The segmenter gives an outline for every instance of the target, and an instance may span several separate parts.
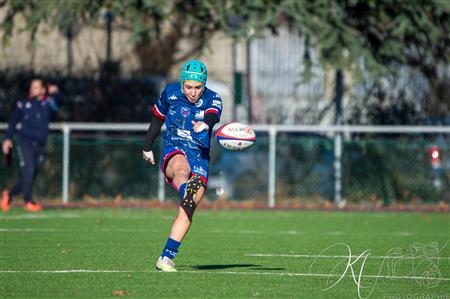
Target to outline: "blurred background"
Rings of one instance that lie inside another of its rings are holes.
[[[150,117],[150,108],[167,82],[177,82],[182,63],[197,57],[206,63],[209,75],[207,86],[220,94],[225,102],[222,123],[236,121],[250,124],[257,132],[257,142],[251,149],[241,152],[226,151],[213,141],[207,202],[214,204],[234,203],[292,207],[306,204],[321,205],[351,203],[370,206],[393,205],[447,205],[450,200],[450,1],[300,0],[171,0],[85,1],[27,0],[1,0],[0,122],[3,133],[16,101],[26,96],[30,80],[37,74],[58,85],[64,102],[54,117],[46,150],[47,159],[34,191],[41,200],[87,201],[106,200],[176,200],[177,196],[170,186],[164,186],[159,169],[150,167],[141,159],[141,148]],[[18,175],[16,167],[8,168],[1,166],[0,171],[1,188],[9,187]]]

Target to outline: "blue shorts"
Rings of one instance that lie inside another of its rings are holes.
[[[167,148],[163,148],[161,163],[161,169],[165,177],[166,182],[170,184],[172,180],[166,176],[166,168],[168,163],[171,158],[178,154],[184,155],[188,161],[191,171],[190,176],[195,175],[200,176],[205,186],[207,185],[209,166],[209,159],[204,159],[195,155],[189,151],[184,150],[178,147],[169,147]]]

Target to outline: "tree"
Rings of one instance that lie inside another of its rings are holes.
[[[132,0],[125,1],[111,0],[85,1],[19,0],[0,0],[0,7],[6,9],[6,16],[2,25],[5,40],[10,37],[14,26],[14,15],[24,15],[27,21],[24,29],[35,35],[40,24],[45,23],[53,27],[65,27],[77,21],[83,24],[98,25],[101,14],[108,10],[116,16],[116,26],[132,31],[132,39],[144,70],[164,74],[172,64],[198,53],[207,47],[210,38],[216,31],[221,30],[236,38],[254,38],[263,30],[269,28],[276,34],[279,23],[286,23],[304,35],[306,46],[318,52],[322,63],[335,69],[348,69],[356,73],[369,72],[374,78],[398,71],[400,66],[407,66],[424,75],[429,81],[431,88],[430,112],[439,113],[440,99],[450,99],[448,92],[439,77],[439,67],[448,68],[450,56],[450,1],[444,0],[423,1],[419,0],[289,0]],[[181,39],[189,37],[192,45],[190,50],[180,55],[178,46]],[[308,66],[308,52],[304,62]]]
[[[305,40],[306,46],[316,49],[323,64],[336,69],[349,69],[359,74],[369,72],[373,78],[380,78],[388,74],[396,74],[401,67],[405,66],[422,74],[429,82],[431,92],[428,110],[433,115],[447,113],[450,108],[450,97],[448,93],[448,83],[439,77],[439,68],[449,68],[450,55],[450,2],[445,0],[420,1],[380,0],[318,0],[314,1],[302,0],[278,1],[274,13],[265,12],[269,15],[275,15],[282,19],[307,37]],[[253,26],[250,21],[246,26]],[[273,1],[263,1],[269,4]],[[304,60],[308,61],[307,54]]]
[[[25,28],[19,28],[20,32],[24,30],[31,33],[31,39],[35,38],[41,24],[45,24],[51,28],[58,28],[63,31],[75,23],[90,26],[100,26],[100,20],[106,12],[111,12],[115,19],[115,28],[131,31],[130,41],[134,44],[135,51],[139,58],[142,71],[157,74],[166,75],[172,65],[202,51],[213,33],[219,29],[219,20],[216,13],[217,1],[211,0],[194,0],[190,1],[176,0],[171,1],[157,0],[134,0],[122,1],[110,0],[88,1],[75,1],[65,0],[61,1],[49,0],[2,0],[0,4],[0,8],[6,10],[4,21],[1,26],[4,32],[3,42],[7,42],[12,35],[15,24],[14,18],[19,15],[23,16],[26,21]],[[190,39],[190,48],[180,55],[178,46],[181,39],[190,37],[195,37]]]

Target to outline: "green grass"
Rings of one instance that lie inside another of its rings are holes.
[[[124,297],[139,298],[358,298],[358,289],[348,268],[347,274],[337,285],[326,291],[328,273],[343,274],[349,259],[334,257],[320,257],[314,263],[314,257],[333,244],[346,243],[354,256],[370,249],[370,255],[363,267],[361,297],[367,298],[372,285],[374,290],[368,298],[450,298],[450,273],[449,214],[393,213],[308,212],[296,211],[198,211],[191,230],[181,246],[179,255],[176,259],[178,273],[161,273],[154,270],[155,262],[167,237],[175,210],[106,209],[47,210],[37,214],[30,214],[16,208],[0,217],[0,298],[113,298],[113,292],[119,290],[127,292]],[[349,254],[343,245],[335,245],[322,254],[328,256]],[[412,276],[422,277],[434,274],[438,279],[426,281],[422,278],[407,279]],[[363,262],[362,258],[352,265],[357,274]],[[98,272],[54,272],[58,270],[92,270]],[[390,250],[398,258],[382,261]],[[440,252],[433,252],[433,242],[437,242]],[[423,249],[428,250],[430,259],[423,257]],[[338,280],[334,275],[329,282]]]

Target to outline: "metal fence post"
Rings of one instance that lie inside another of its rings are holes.
[[[335,132],[334,141],[334,176],[335,181],[334,184],[334,202],[337,203],[341,203],[342,198],[341,194],[342,188],[342,170],[341,166],[342,162],[341,160],[342,156],[342,132],[338,131]]]
[[[335,187],[334,202],[337,204],[341,204],[342,196],[341,198],[342,181],[341,183],[342,173],[341,165],[342,147],[342,136],[343,132],[340,130],[334,132],[334,163],[335,183]],[[342,108],[342,104],[344,92],[344,73],[342,69],[336,69],[335,88],[335,95],[334,99],[335,105],[335,125],[341,127],[343,121]]]
[[[165,180],[164,175],[162,171],[158,171],[158,199],[161,203],[165,201]],[[162,153],[163,143],[164,142],[160,142],[160,147]],[[157,169],[159,169],[158,166]]]
[[[271,126],[269,130],[269,161],[268,174],[269,178],[268,191],[268,204],[271,208],[275,206],[275,197],[276,175],[276,169],[275,171],[276,163],[276,136],[277,132],[275,127]]]
[[[164,176],[162,172],[163,171],[158,171],[158,196],[159,202],[164,202],[165,200],[165,185]]]
[[[62,192],[63,204],[67,204],[68,203],[68,199],[69,177],[69,170],[70,140],[70,129],[69,125],[65,124],[63,126],[63,167],[62,188]]]

